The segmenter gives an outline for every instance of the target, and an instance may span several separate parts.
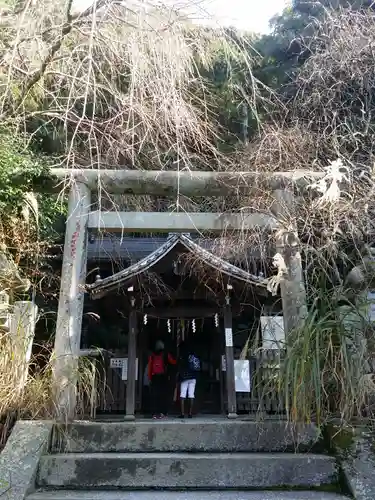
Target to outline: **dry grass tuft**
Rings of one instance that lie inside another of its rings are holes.
[[[8,435],[16,419],[54,419],[56,415],[53,388],[51,353],[44,349],[42,354],[32,356],[30,363],[26,365],[17,348],[12,341],[9,333],[2,332],[0,336],[1,355],[0,360],[0,447],[4,445]],[[85,359],[80,363],[78,372],[77,399],[80,403],[77,409],[77,418],[87,415],[88,407],[82,404],[88,403],[93,393],[93,376],[95,368],[89,360]],[[25,378],[25,367],[27,374]]]

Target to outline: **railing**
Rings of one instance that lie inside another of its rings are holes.
[[[78,404],[80,410],[79,413],[85,417],[95,420],[97,411],[116,414],[116,413],[125,414],[126,406],[126,392],[127,384],[121,378],[121,373],[117,370],[112,369],[110,362],[111,358],[123,358],[126,354],[124,356],[124,351],[99,349],[84,349],[80,351],[80,358],[89,358],[89,363],[84,367],[86,390],[81,391],[81,400]],[[87,381],[88,370],[92,373]],[[85,395],[82,399],[82,391]]]
[[[285,407],[284,398],[279,385],[279,374],[280,366],[285,356],[285,350],[270,349],[268,350],[259,350],[254,357],[250,358],[251,391],[249,394],[241,393],[237,393],[237,409],[239,413],[246,413],[263,415],[283,415],[285,412]]]
[[[281,364],[285,358],[285,350],[269,349],[271,350],[259,350],[254,357],[250,358],[251,393],[237,393],[237,409],[239,414],[276,415],[285,415],[285,405],[284,396],[279,385],[279,372]],[[89,387],[85,402],[80,402],[82,413],[85,417],[95,420],[98,406],[102,411],[116,412],[116,410],[125,413],[126,385],[119,380],[116,386],[115,382],[119,376],[114,370],[108,370],[108,353],[99,349],[86,349],[80,351],[80,358],[86,357],[90,359],[89,367],[91,372]],[[109,353],[113,356],[118,353]],[[106,379],[112,375],[111,379]],[[99,388],[99,384],[104,386]]]

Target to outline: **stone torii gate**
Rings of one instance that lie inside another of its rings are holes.
[[[161,232],[222,231],[226,229],[239,230],[261,228],[276,232],[276,248],[286,265],[280,285],[286,334],[302,322],[306,314],[306,297],[298,238],[294,216],[294,191],[300,191],[323,176],[323,173],[299,171],[281,173],[235,172],[216,172],[100,170],[51,169],[57,183],[70,182],[70,189],[65,239],[55,343],[54,380],[58,418],[63,421],[75,418],[76,392],[86,272],[88,231],[103,229],[114,231]],[[103,190],[111,194],[151,195],[172,197],[178,194],[189,196],[228,196],[251,192],[255,185],[266,187],[274,192],[274,204],[269,215],[257,213],[249,214],[181,213],[176,214],[154,213],[110,212],[103,213],[91,210],[91,192]]]

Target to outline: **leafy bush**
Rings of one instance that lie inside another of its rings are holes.
[[[41,178],[49,178],[49,164],[51,160],[33,153],[29,147],[25,137],[19,136],[15,131],[3,129],[0,132],[0,241],[3,251],[10,251],[18,263],[25,257],[33,255],[41,255],[48,243],[61,236],[56,229],[56,222],[65,212],[65,204],[58,201],[56,197],[40,193],[33,193],[33,184]]]
[[[25,192],[30,191],[34,179],[44,173],[48,174],[48,166],[45,160],[34,155],[27,147],[27,145],[23,140],[10,130],[0,130],[0,212],[2,216],[7,215],[20,216],[25,204]]]

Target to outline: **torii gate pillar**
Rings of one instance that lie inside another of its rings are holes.
[[[75,416],[77,392],[78,372],[78,364],[80,347],[84,294],[84,288],[86,277],[88,221],[91,193],[89,188],[84,183],[73,183],[70,193],[69,198],[61,279],[61,283],[55,342],[55,357],[53,365],[54,391],[57,416],[60,421],[72,420]]]
[[[296,213],[295,200],[292,186],[287,186],[283,189],[275,190],[274,195],[275,202],[273,207],[273,211],[280,223],[280,228],[276,234],[276,242],[277,252],[282,256],[285,266],[283,278],[280,285],[283,311],[285,334],[302,327],[307,315],[307,305],[306,292],[303,273],[296,219]]]

